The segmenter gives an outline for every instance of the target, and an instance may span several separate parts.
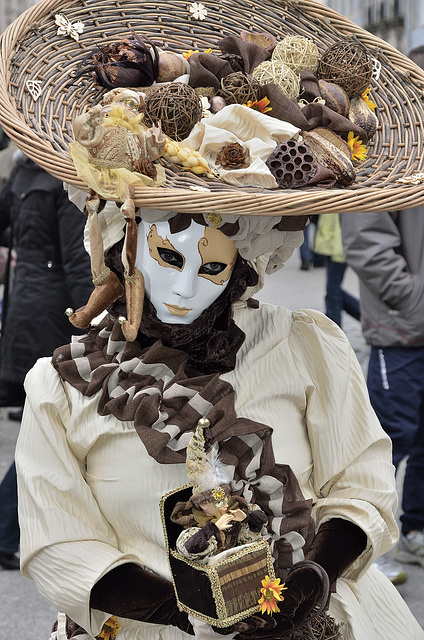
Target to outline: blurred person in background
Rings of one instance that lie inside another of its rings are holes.
[[[371,402],[383,427],[391,438],[393,447],[393,462],[397,470],[402,461],[407,457],[402,495],[401,535],[396,551],[396,559],[403,563],[420,564],[424,569],[424,250],[424,207],[387,213],[357,213],[348,216],[340,215],[343,243],[347,263],[354,269],[360,280],[360,297],[363,334],[371,349],[367,380]],[[396,564],[383,557],[380,568],[396,584],[406,579],[406,571],[400,572]],[[424,69],[424,45],[408,54],[415,63]]]
[[[360,321],[360,307],[359,300],[347,291],[341,287],[347,266],[343,252],[342,239],[339,218],[338,214],[326,214],[319,216],[315,238],[314,249],[316,253],[325,256],[326,274],[325,314],[339,326],[342,327],[342,312],[344,311],[356,320]]]
[[[85,216],[69,199],[60,181],[50,175],[20,152],[15,151],[15,167],[0,194],[0,236],[9,230],[10,244],[7,250],[16,252],[16,263],[13,276],[13,285],[3,307],[0,349],[0,406],[18,407],[18,411],[9,412],[9,418],[20,420],[25,396],[23,386],[25,375],[39,357],[51,355],[55,348],[70,341],[71,335],[78,333],[68,320],[64,312],[67,307],[79,308],[84,305],[92,290],[90,262],[82,241]],[[13,462],[0,485],[0,566],[8,570],[18,569],[19,529],[17,515],[16,470]],[[5,273],[5,285],[9,284],[9,273]]]

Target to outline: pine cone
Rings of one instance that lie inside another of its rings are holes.
[[[237,169],[249,167],[249,162],[245,162],[249,156],[249,150],[243,148],[238,142],[224,146],[219,152],[215,163],[221,165],[225,169]]]
[[[156,181],[157,175],[157,170],[155,164],[146,158],[141,157],[136,161],[135,161],[133,166],[134,170],[151,178]]]

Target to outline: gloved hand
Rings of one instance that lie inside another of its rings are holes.
[[[311,620],[325,608],[329,593],[329,582],[327,574],[322,567],[311,561],[302,561],[293,566],[290,571],[285,583],[287,590],[283,591],[284,600],[278,603],[280,613],[274,613],[271,617],[267,614],[258,614],[232,626],[232,630],[237,630],[238,634],[235,640],[263,640],[267,639],[280,640],[304,624],[306,620]]]
[[[193,630],[186,613],[178,609],[175,595],[172,583],[132,563],[128,563],[114,568],[102,577],[92,588],[90,600],[90,607],[121,617],[150,623],[175,626],[189,634],[194,635]]]
[[[278,640],[312,620],[328,606],[330,586],[353,561],[359,556],[366,546],[367,536],[357,525],[340,518],[333,518],[321,526],[304,561],[298,563],[291,567],[285,583],[287,589],[282,592],[284,600],[278,604],[280,611],[272,616],[256,614],[231,627],[231,631],[239,630],[235,640],[264,640],[269,639]],[[226,633],[223,629],[219,633]]]

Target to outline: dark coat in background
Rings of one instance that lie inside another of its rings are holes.
[[[26,374],[39,357],[50,355],[55,348],[70,341],[71,335],[79,333],[71,324],[64,312],[68,306],[77,309],[86,303],[93,288],[89,258],[82,241],[86,217],[68,198],[61,182],[21,155],[8,181],[0,193],[0,234],[10,225],[13,245],[17,258],[6,312],[2,317],[3,328],[0,346],[0,388],[3,381],[22,384]]]

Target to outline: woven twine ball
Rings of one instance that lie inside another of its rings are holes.
[[[317,161],[315,157],[303,142],[297,142],[293,140],[289,140],[276,146],[271,156],[266,160],[266,164],[271,173],[274,177],[279,187],[293,189],[301,187],[307,184],[317,171]]]
[[[253,77],[262,85],[273,83],[286,95],[291,99],[295,99],[299,96],[300,88],[300,80],[299,78],[292,69],[282,62],[273,59],[260,63],[253,71]]]
[[[284,63],[294,71],[298,72],[302,70],[307,70],[316,71],[318,65],[319,53],[316,44],[311,40],[302,36],[286,36],[282,41],[277,44],[272,53],[272,59]]]
[[[202,116],[202,106],[200,98],[194,89],[187,84],[174,82],[168,85],[157,88],[146,96],[146,109],[143,122],[149,127],[156,124],[160,121],[164,133],[174,140],[182,140],[188,136],[193,128],[200,120]]]
[[[218,95],[225,99],[226,104],[245,104],[248,100],[257,101],[260,87],[259,82],[253,77],[240,72],[236,72],[228,75],[221,79],[221,86],[218,92]]]
[[[322,55],[318,64],[318,78],[335,83],[342,87],[350,98],[361,95],[367,88],[370,84],[373,70],[372,58],[366,49],[360,42],[354,41],[343,41],[335,44],[328,48]]]

